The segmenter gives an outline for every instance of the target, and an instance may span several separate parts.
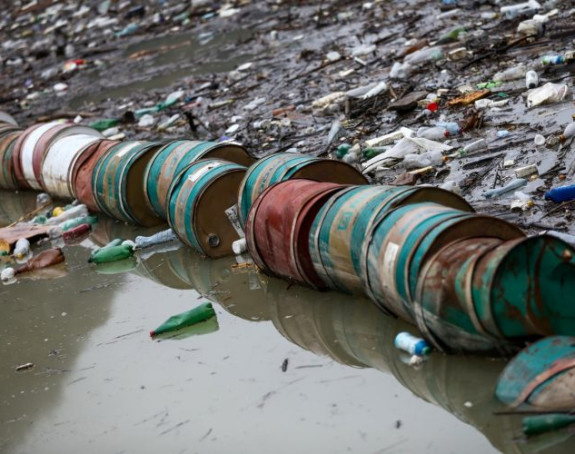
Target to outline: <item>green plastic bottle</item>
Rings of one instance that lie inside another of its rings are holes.
[[[103,131],[110,128],[117,126],[119,124],[119,120],[117,119],[104,119],[96,121],[91,124],[90,123],[90,127],[99,131]]]
[[[522,429],[524,434],[529,436],[541,434],[549,431],[561,429],[573,424],[575,424],[575,415],[556,413],[554,414],[548,414],[525,417],[522,422]]]
[[[173,331],[189,326],[200,323],[216,316],[216,315],[211,303],[205,303],[189,311],[172,316],[161,325],[154,330],[150,332],[150,336],[155,337],[153,336]]]
[[[372,148],[368,148],[364,149],[362,153],[364,158],[369,159],[370,159],[378,155],[387,150],[387,148],[385,147],[374,147]]]
[[[341,159],[348,153],[351,148],[351,145],[347,144],[344,143],[344,144],[339,145],[337,149],[335,154],[337,159]]]
[[[84,216],[86,217],[81,217],[64,222],[61,226],[61,227],[64,232],[74,228],[82,224],[88,224],[93,225],[97,223],[99,219],[95,216]]]
[[[120,245],[116,246],[105,247],[100,249],[92,254],[88,262],[99,264],[100,263],[108,263],[112,262],[126,259],[132,257],[134,252],[131,245]]]

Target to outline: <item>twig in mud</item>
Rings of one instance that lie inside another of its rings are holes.
[[[562,203],[546,212],[544,215],[539,218],[539,221],[561,210],[567,206],[573,204],[571,203],[575,203],[575,200],[571,200]]]

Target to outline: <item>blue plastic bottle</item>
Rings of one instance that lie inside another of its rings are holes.
[[[569,201],[575,199],[575,185],[566,186],[555,188],[550,190],[545,193],[545,200],[551,200],[557,203]]]
[[[425,356],[431,353],[431,348],[424,339],[418,338],[414,336],[407,332],[400,332],[396,337],[394,343],[395,347],[408,353],[412,355]]]

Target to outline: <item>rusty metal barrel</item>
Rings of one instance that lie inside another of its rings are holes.
[[[323,182],[360,185],[368,183],[366,179],[357,169],[340,161],[318,158],[296,153],[277,153],[259,160],[249,168],[240,187],[238,199],[238,209],[240,222],[245,225],[250,208],[260,194],[267,188],[279,182],[291,179],[306,179]]]
[[[92,190],[99,210],[116,219],[131,223],[147,226],[157,225],[162,222],[149,207],[145,199],[144,178],[145,169],[155,152],[165,144],[158,142],[124,142],[108,151],[96,164],[92,177]]]
[[[72,185],[72,171],[79,156],[83,153],[85,149],[102,140],[98,135],[78,134],[66,135],[53,142],[44,154],[42,163],[41,178],[43,188],[52,195],[58,197],[72,199],[74,198],[74,193]]]
[[[59,123],[57,122],[51,122],[47,123],[38,123],[24,130],[15,143],[12,154],[13,168],[14,175],[19,187],[23,189],[32,189],[25,174],[24,165],[24,161],[26,161],[26,173],[33,172],[32,157],[34,146],[41,134]],[[37,188],[40,188],[39,183]]]
[[[463,211],[472,212],[471,206],[462,198],[451,192],[431,187],[356,186],[337,193],[324,205],[314,220],[309,241],[309,248],[314,267],[319,276],[332,288],[349,293],[365,293],[365,267],[362,268],[362,253],[365,242],[374,226],[386,212],[396,207],[425,201],[434,202]]]
[[[408,321],[414,323],[414,315],[411,303],[420,270],[429,258],[444,246],[454,241],[476,237],[492,237],[507,240],[525,236],[521,230],[507,222],[493,217],[478,215],[448,208],[432,203],[422,203],[397,208],[387,213],[377,224],[368,240],[364,258],[366,265],[366,284],[371,297],[379,304]]]
[[[258,267],[267,273],[292,280],[316,288],[327,288],[326,284],[318,275],[314,268],[310,255],[308,239],[313,221],[318,212],[330,196],[344,189],[346,186],[334,183],[323,183],[302,179],[280,182],[267,189],[260,195],[251,208],[246,225],[246,242],[251,255]]]
[[[101,140],[90,145],[81,152],[72,169],[70,178],[71,182],[72,192],[74,196],[79,202],[84,204],[92,211],[99,211],[99,207],[96,203],[92,185],[92,178],[95,168],[99,161],[105,155],[115,146],[121,145],[119,141]]]
[[[426,338],[439,350],[448,353],[500,353],[513,350],[504,340],[486,333],[476,316],[471,295],[471,279],[478,259],[501,245],[504,241],[496,238],[480,237],[453,242],[444,247],[433,256],[421,270],[414,299],[412,303],[417,325]]]
[[[0,123],[5,123],[14,126],[18,127],[18,123],[17,122],[11,115],[6,112],[2,111],[0,111]]]
[[[154,212],[163,219],[167,219],[167,199],[170,186],[173,180],[187,165],[204,158],[217,158],[249,167],[254,161],[245,148],[238,144],[226,142],[219,143],[215,142],[206,142],[179,140],[167,144],[158,151],[147,166],[145,178],[147,199]]]
[[[18,188],[18,184],[14,173],[12,155],[15,144],[23,131],[13,128],[9,129],[4,129],[4,132],[0,133],[0,189],[4,189],[13,190]]]
[[[97,139],[103,139],[102,134],[95,129],[84,126],[79,126],[72,123],[59,123],[50,128],[41,135],[35,144],[32,156],[32,173],[28,167],[23,167],[25,175],[29,184],[33,187],[33,180],[40,184],[41,188],[47,191],[51,191],[44,184],[42,173],[47,154],[54,144],[65,138],[78,135],[93,137]],[[60,146],[60,151],[57,153],[52,152],[50,159],[52,162],[60,153],[64,153],[70,157],[71,151],[66,147]],[[67,159],[62,156],[57,158],[60,165],[71,166],[67,163]],[[75,159],[74,158],[71,163],[72,167]],[[71,146],[72,142],[66,142]]]
[[[232,254],[232,243],[240,238],[242,232],[237,217],[236,205],[237,199],[237,190],[246,171],[246,167],[218,159],[205,159],[189,165],[176,176],[169,190],[168,217],[168,223],[181,240],[202,254],[214,258],[221,257]]]
[[[471,289],[474,306],[478,319],[487,332],[496,337],[511,338],[554,334],[575,335],[575,250],[564,242],[552,236],[543,235],[526,238],[519,238],[505,243],[481,257],[474,270]]]

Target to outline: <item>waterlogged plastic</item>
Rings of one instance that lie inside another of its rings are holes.
[[[526,66],[524,64],[520,64],[520,65],[506,69],[506,70],[496,73],[493,77],[493,81],[510,81],[520,79],[526,76],[527,70]]]
[[[555,84],[550,82],[540,87],[532,90],[528,93],[527,102],[527,106],[532,107],[544,104],[559,102],[565,100],[569,91],[569,87],[565,84]]]
[[[165,333],[175,331],[182,328],[206,321],[216,316],[216,314],[211,303],[205,303],[191,310],[171,317],[158,327],[150,332],[150,336],[153,337]]]
[[[528,180],[521,178],[519,178],[512,181],[508,184],[503,187],[490,190],[483,193],[484,197],[488,199],[500,197],[501,196],[516,189],[518,189],[528,184]]]
[[[93,253],[88,262],[99,264],[100,263],[107,263],[126,259],[133,256],[134,251],[132,245],[122,245],[116,246],[111,246],[99,249],[99,250]]]
[[[431,140],[442,140],[446,138],[448,134],[447,129],[439,126],[433,127],[420,127],[416,133],[417,137],[423,138]]]
[[[175,232],[171,229],[167,229],[167,230],[160,232],[148,237],[142,236],[136,236],[134,243],[136,249],[141,249],[173,241],[179,240]]]

